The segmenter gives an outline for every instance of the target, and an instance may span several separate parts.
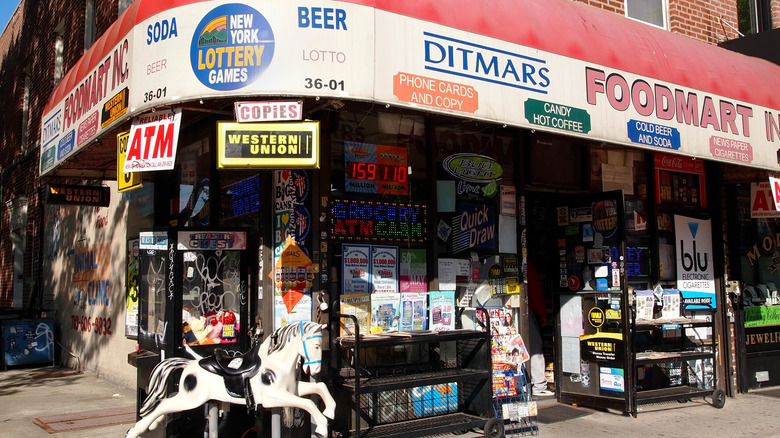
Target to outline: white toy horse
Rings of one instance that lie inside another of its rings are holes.
[[[255,339],[251,350],[240,356],[230,356],[223,350],[216,350],[214,355],[193,360],[184,358],[170,358],[156,365],[151,374],[147,397],[140,410],[141,418],[125,437],[134,438],[147,430],[153,430],[162,422],[166,414],[193,409],[211,400],[240,404],[247,403],[252,409],[261,404],[264,408],[299,408],[308,412],[316,426],[315,433],[327,437],[328,419],[334,419],[336,403],[324,383],[299,381],[295,378],[299,359],[303,358],[303,370],[306,374],[315,375],[321,370],[322,342],[322,329],[326,326],[311,322],[291,323],[278,329],[261,344]],[[168,378],[173,370],[183,368],[179,382],[179,391],[166,398]],[[313,394],[319,395],[326,406],[321,413],[312,400],[302,397]]]

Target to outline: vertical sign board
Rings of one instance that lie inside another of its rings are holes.
[[[688,305],[688,309],[716,307],[715,293],[714,268],[711,221],[676,215],[674,218],[677,247],[677,283],[682,295],[683,303]]]
[[[128,172],[123,171],[125,165],[127,149],[129,143],[130,131],[117,134],[117,192],[123,192],[138,188],[142,185],[142,179],[140,173]]]

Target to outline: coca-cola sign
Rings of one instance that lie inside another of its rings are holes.
[[[655,154],[654,159],[656,169],[670,170],[689,173],[704,174],[704,161],[682,156],[663,154]]]

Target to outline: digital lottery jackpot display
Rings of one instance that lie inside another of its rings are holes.
[[[408,195],[409,191],[407,159],[407,148],[391,146],[351,142],[346,142],[344,149],[345,175],[345,190],[348,192],[395,195]]]

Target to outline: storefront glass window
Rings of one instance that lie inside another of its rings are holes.
[[[261,175],[256,171],[231,169],[227,171],[219,171],[221,189],[220,194],[220,225],[227,227],[240,227],[259,228],[260,222],[259,218],[261,195]]]
[[[179,197],[174,203],[178,208],[174,211],[178,216],[178,222],[180,226],[207,226],[212,225],[211,220],[210,196],[211,184],[211,161],[209,139],[204,138],[180,148],[179,153],[180,174],[179,183]]]

